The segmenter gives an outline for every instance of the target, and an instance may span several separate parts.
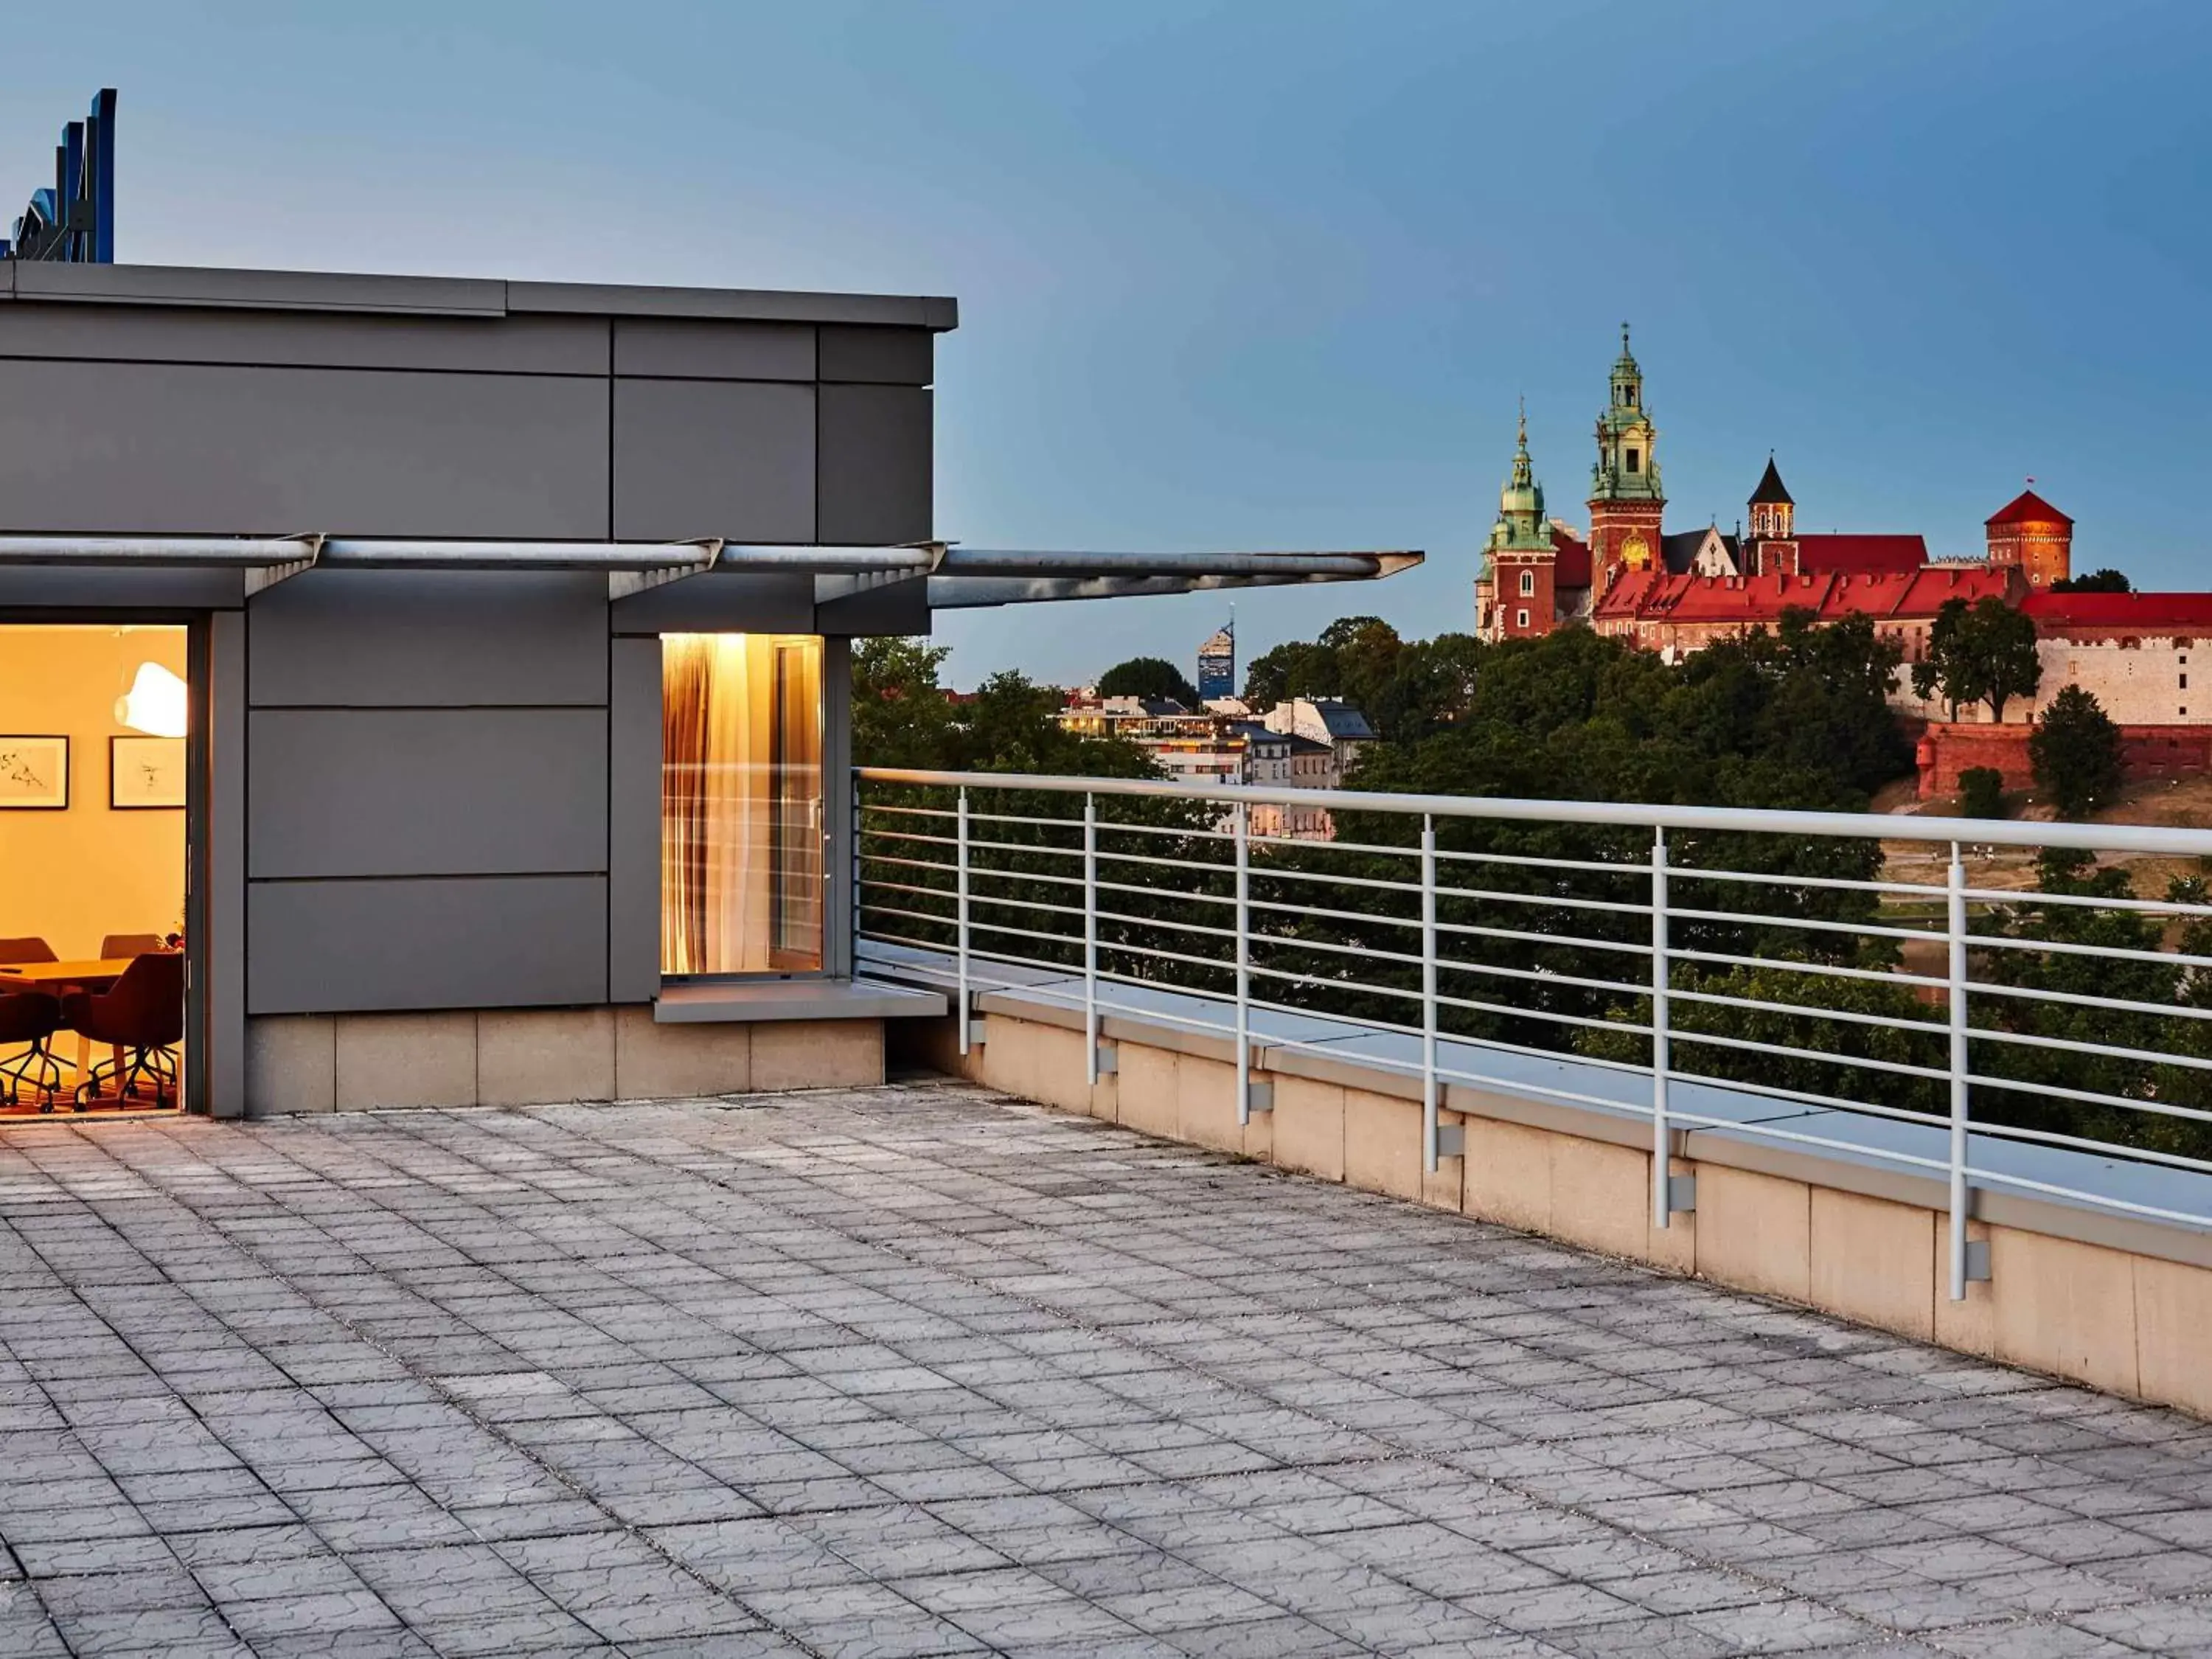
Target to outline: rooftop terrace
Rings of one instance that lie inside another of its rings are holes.
[[[2212,1652],[2212,1431],[2199,1422],[1510,1232],[948,1085],[910,1085],[838,1094],[84,1130],[46,1124],[0,1131],[0,1646],[16,1655],[855,1654],[1554,1656],[1802,1651],[2011,1656]]]

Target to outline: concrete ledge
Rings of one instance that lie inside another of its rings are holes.
[[[644,1005],[568,1008],[455,1011],[430,1013],[263,1016],[247,1021],[245,1115],[252,1117],[329,1110],[538,1105],[874,1085],[884,1078],[884,1023],[878,1017],[818,1019],[786,1013],[769,1021],[661,1024]]]
[[[1978,1188],[1969,1236],[1990,1243],[1993,1276],[1949,1300],[1944,1182],[1877,1159],[1875,1147],[1793,1146],[1755,1139],[1759,1120],[1838,1139],[1839,1112],[1806,1111],[1714,1085],[1677,1084],[1684,1109],[1743,1123],[1671,1134],[1668,1172],[1695,1178],[1696,1208],[1652,1224],[1650,1121],[1628,1106],[1628,1091],[1648,1079],[1467,1044],[1449,1044],[1451,1069],[1547,1077],[1562,1071],[1582,1092],[1619,1091],[1622,1105],[1583,1104],[1516,1095],[1507,1085],[1452,1083],[1443,1092],[1439,1121],[1462,1128],[1465,1154],[1422,1170],[1419,1078],[1391,1066],[1397,1033],[1297,1031],[1255,1015],[1253,1069],[1274,1086],[1274,1110],[1235,1123],[1233,1039],[1124,1012],[1103,1021],[1118,1064],[1094,1086],[1085,1078],[1079,983],[1047,974],[1023,984],[975,985],[983,1039],[961,1057],[953,1021],[908,1022],[898,1028],[903,1050],[937,1067],[1064,1109],[1085,1112],[1165,1139],[1209,1146],[1312,1176],[1440,1207],[1814,1308],[1847,1319],[2122,1394],[2212,1414],[2212,1233],[1998,1189]],[[1195,1018],[1219,1007],[1163,991],[1161,1001]]]

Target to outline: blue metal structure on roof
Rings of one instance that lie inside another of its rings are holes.
[[[95,94],[85,119],[66,123],[55,153],[55,183],[33,191],[22,215],[14,221],[11,238],[0,242],[0,258],[83,263],[112,263],[114,258],[114,122],[117,92],[106,88]]]

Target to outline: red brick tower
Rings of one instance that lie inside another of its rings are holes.
[[[2021,494],[1985,522],[1988,561],[1992,566],[2010,565],[2021,567],[2032,590],[2046,591],[2053,582],[2070,577],[2070,542],[2073,520],[2029,489]]]
[[[1589,501],[1592,603],[1598,602],[1622,571],[1658,566],[1665,500],[1655,454],[1656,431],[1641,402],[1641,370],[1629,349],[1629,326],[1622,325],[1622,351],[1611,373],[1608,404],[1596,423],[1597,453]]]

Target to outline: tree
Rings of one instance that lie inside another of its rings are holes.
[[[2038,787],[2050,797],[2062,817],[2080,818],[2116,799],[2123,781],[2121,732],[2093,695],[2070,684],[2054,696],[2029,739],[2030,761]]]
[[[1200,708],[1200,696],[1192,683],[1170,661],[1155,657],[1139,657],[1117,664],[1098,677],[1097,690],[1101,697],[1133,696],[1141,699],[1170,699],[1194,711]]]
[[[1996,768],[1976,767],[1966,769],[1960,774],[1961,816],[1972,818],[1996,819],[2004,817],[2002,772]]]
[[[2040,673],[2033,623],[2025,613],[1995,596],[1985,596],[1970,607],[1963,598],[1946,600],[1931,627],[1927,653],[1912,669],[1912,684],[1917,694],[1924,698],[1942,694],[1954,721],[1962,703],[1987,702],[1994,720],[2002,722],[2005,705],[2015,697],[2032,696],[2039,684]]]
[[[2061,579],[2052,583],[2050,591],[2054,592],[2125,593],[2133,591],[2130,580],[2124,573],[2111,568],[2104,568],[2082,576]]]
[[[1397,671],[1407,647],[1390,625],[1372,616],[1352,616],[1334,621],[1314,642],[1285,642],[1255,659],[1248,668],[1244,700],[1259,712],[1295,697],[1342,697],[1364,711],[1375,708]]]

